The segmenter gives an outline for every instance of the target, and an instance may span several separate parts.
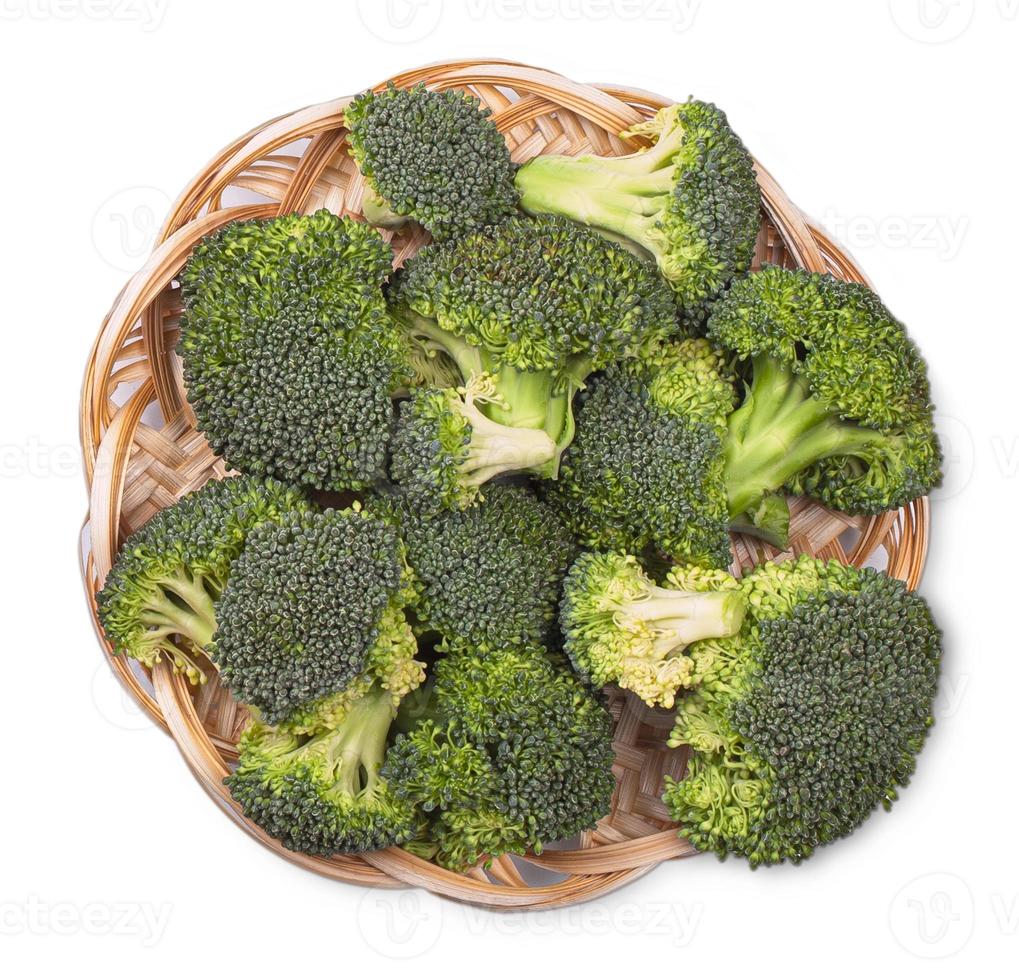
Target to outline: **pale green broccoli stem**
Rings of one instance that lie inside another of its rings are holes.
[[[147,607],[139,616],[140,622],[147,628],[144,641],[151,655],[148,665],[153,667],[162,651],[171,654],[176,669],[183,672],[192,683],[204,683],[206,676],[187,650],[172,640],[172,636],[181,636],[194,650],[203,650],[208,647],[216,630],[215,610],[210,588],[218,592],[215,584],[199,575],[190,575],[183,571],[177,575],[164,577],[148,598]]]
[[[677,174],[676,157],[682,146],[683,131],[674,112],[634,128],[631,133],[660,138],[647,150],[619,157],[600,157],[588,155],[574,158],[554,155],[535,157],[518,172],[516,181],[523,209],[530,213],[554,213],[591,225],[614,240],[635,242],[647,252],[657,257],[661,251],[661,237],[657,230],[661,215],[669,207]]]
[[[468,457],[460,469],[465,485],[477,487],[502,474],[530,469],[544,465],[553,459],[556,453],[556,445],[544,429],[503,425],[487,417],[480,406],[494,406],[490,396],[490,376],[485,375],[487,383],[474,392],[471,385],[467,387],[461,412],[471,426],[471,433]]]
[[[393,313],[422,348],[445,352],[453,359],[467,384],[484,374],[491,375],[497,399],[486,401],[481,407],[482,414],[493,422],[516,429],[541,429],[554,444],[552,456],[547,455],[547,442],[538,436],[533,447],[536,454],[540,448],[542,458],[528,467],[529,471],[542,478],[555,478],[558,473],[560,456],[572,440],[575,427],[571,401],[592,369],[591,359],[584,353],[572,356],[563,371],[528,371],[497,363],[494,356],[481,348],[473,347],[432,320],[406,308],[400,308]]]
[[[699,640],[732,636],[742,627],[745,604],[738,590],[707,592],[688,592],[655,587],[650,587],[644,597],[621,604],[615,616],[620,623],[641,622],[655,633],[653,643],[655,655],[666,658],[670,653],[681,653],[686,646]]]
[[[378,774],[385,757],[387,737],[395,715],[392,699],[387,692],[377,687],[354,703],[343,720],[339,733],[329,750],[329,758],[337,773],[337,781],[333,789],[352,797],[370,797],[381,781]]]
[[[370,185],[365,188],[362,200],[362,214],[370,225],[390,229],[395,229],[404,226],[410,219],[406,216],[400,215],[393,211],[385,201],[375,191]]]
[[[805,381],[777,359],[764,355],[753,358],[753,381],[744,405],[730,416],[724,448],[725,474],[730,516],[735,519],[758,510],[768,495],[781,489],[798,473],[828,457],[862,455],[872,448],[887,445],[888,437],[880,432],[840,420],[821,402],[812,396]]]
[[[423,350],[447,354],[457,366],[465,382],[469,382],[471,378],[485,373],[486,367],[481,350],[472,346],[454,334],[441,328],[434,320],[420,315],[407,307],[400,307],[392,311],[393,316],[416,341]]]
[[[178,576],[166,577],[161,580],[161,589],[152,593],[148,604],[149,612],[142,614],[142,622],[153,627],[167,626],[171,632],[180,634],[197,647],[204,648],[209,644],[216,629],[216,621],[213,600],[206,588],[201,576],[190,577],[183,574]],[[186,606],[174,601],[169,592],[177,596]]]

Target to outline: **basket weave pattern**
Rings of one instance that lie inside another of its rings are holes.
[[[197,431],[185,394],[176,344],[181,301],[175,279],[199,238],[230,221],[326,208],[340,214],[359,215],[364,183],[347,152],[343,113],[349,99],[337,99],[274,119],[230,144],[199,174],[176,202],[147,263],[126,285],[103,324],[87,364],[81,401],[81,435],[91,504],[81,549],[83,583],[95,621],[95,597],[124,538],[160,509],[227,470]],[[650,709],[632,695],[610,691],[615,737],[617,787],[611,814],[569,846],[522,858],[504,858],[464,875],[448,872],[397,848],[364,855],[322,859],[288,852],[241,816],[223,785],[246,713],[214,679],[197,689],[162,665],[150,673],[131,661],[113,656],[97,625],[96,630],[114,673],[140,706],[174,738],[189,766],[206,791],[248,832],[292,862],[336,879],[374,886],[421,886],[453,898],[494,907],[547,908],[589,899],[641,875],[661,861],[697,853],[678,836],[660,799],[663,775],[682,777],[686,751],[665,749],[664,739],[672,725],[672,713]],[[615,135],[672,101],[639,90],[581,85],[553,73],[513,63],[464,61],[431,66],[395,77],[395,84],[468,89],[489,107],[517,162],[541,153],[625,154],[636,147]],[[926,557],[929,515],[926,499],[877,518],[850,518],[805,500],[792,501],[792,552],[876,565],[915,587]],[[756,260],[832,273],[848,280],[865,281],[848,257],[792,205],[768,173],[757,166],[764,204]],[[752,539],[735,538],[735,566],[745,567],[778,553]],[[399,265],[427,240],[421,232],[399,232],[391,241]]]

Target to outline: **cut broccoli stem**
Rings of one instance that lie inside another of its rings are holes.
[[[472,427],[468,455],[460,470],[466,486],[480,486],[489,480],[504,474],[543,466],[555,457],[556,444],[544,429],[538,427],[504,424],[483,413],[486,409],[492,414],[500,411],[501,394],[496,394],[493,375],[482,375],[468,383],[463,390],[463,403],[460,411]]]
[[[691,592],[654,587],[649,589],[646,596],[621,604],[616,615],[618,622],[625,623],[630,621],[643,623],[654,635],[653,645],[656,656],[666,656],[674,651],[679,655],[688,644],[704,639],[733,636],[742,626],[745,604],[740,591]]]
[[[875,448],[889,445],[890,437],[880,432],[838,419],[817,399],[812,396],[805,381],[774,358],[759,354],[753,361],[753,380],[744,405],[730,416],[724,450],[726,483],[731,518],[739,519],[758,510],[767,496],[779,490],[798,473],[828,457],[862,455]]]
[[[392,210],[381,197],[377,195],[372,188],[366,186],[362,200],[362,213],[367,222],[373,226],[394,229],[404,226],[409,220],[408,216],[401,215]]]
[[[729,529],[733,533],[750,535],[777,547],[784,548],[789,542],[790,514],[788,502],[785,496],[779,493],[772,493],[764,496],[756,507],[748,513],[730,518]]]
[[[468,386],[476,379],[486,374],[491,376],[493,397],[480,404],[480,412],[494,423],[515,429],[542,430],[554,444],[554,452],[550,458],[546,439],[536,436],[528,449],[541,457],[523,467],[541,478],[553,479],[557,476],[561,455],[572,440],[575,428],[572,404],[574,396],[593,369],[590,355],[578,354],[571,357],[562,371],[527,371],[499,362],[491,352],[470,345],[432,320],[404,307],[399,307],[392,312],[421,350],[447,354],[457,366]]]
[[[523,208],[530,213],[552,213],[578,220],[610,235],[635,242],[654,256],[662,250],[653,233],[662,211],[668,207],[676,171],[674,163],[655,169],[675,154],[676,147],[665,142],[643,153],[617,158],[584,158],[538,157],[519,173],[517,180]]]
[[[379,772],[385,756],[387,737],[395,715],[392,696],[379,686],[354,703],[345,717],[334,739],[330,734],[329,757],[338,776],[334,789],[353,798],[370,796],[381,782]]]

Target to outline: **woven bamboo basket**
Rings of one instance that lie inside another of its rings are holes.
[[[364,184],[347,152],[344,115],[345,97],[275,118],[227,145],[179,196],[145,265],[125,286],[102,325],[86,367],[79,420],[91,505],[81,541],[81,570],[94,623],[96,596],[124,538],[160,509],[227,470],[198,431],[185,397],[180,361],[174,352],[180,307],[176,277],[199,238],[230,221],[327,208],[339,214],[359,215]],[[242,817],[223,785],[246,713],[214,679],[196,689],[161,665],[149,674],[134,662],[114,656],[96,624],[96,632],[113,672],[138,705],[175,740],[188,766],[209,795],[247,832],[293,863],[340,881],[380,887],[421,886],[446,897],[496,908],[549,908],[587,900],[643,875],[660,862],[697,853],[677,833],[660,798],[663,776],[682,777],[686,752],[664,747],[673,717],[617,690],[608,695],[615,723],[616,786],[611,813],[581,838],[523,858],[502,858],[466,874],[451,873],[399,849],[324,859],[289,852]],[[394,84],[467,89],[489,107],[517,162],[545,152],[621,154],[636,148],[616,135],[673,100],[618,85],[582,85],[546,70],[503,61],[460,61],[429,66],[397,76]],[[926,557],[929,517],[926,498],[876,518],[850,518],[806,500],[792,501],[792,551],[881,567],[915,587]],[[790,202],[767,171],[757,165],[764,206],[755,260],[830,272],[847,280],[866,281],[849,257]],[[733,538],[734,570],[777,555],[775,549],[749,539]],[[427,240],[421,231],[403,231],[391,239],[398,265]]]

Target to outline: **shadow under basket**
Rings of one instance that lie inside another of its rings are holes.
[[[123,540],[160,509],[227,471],[198,431],[185,397],[180,361],[175,352],[181,296],[175,279],[198,240],[228,222],[326,208],[338,214],[359,215],[365,185],[347,152],[344,110],[350,99],[341,98],[275,118],[224,147],[176,201],[146,264],[125,286],[101,327],[85,371],[79,420],[91,504],[79,546],[85,592],[95,622],[95,599]],[[197,689],[162,665],[149,673],[133,661],[113,656],[97,624],[95,629],[113,672],[136,703],[173,738],[202,788],[246,831],[286,859],[328,877],[365,886],[394,887],[418,886],[457,900],[500,908],[549,908],[589,900],[642,875],[660,862],[697,853],[677,833],[660,798],[663,776],[683,777],[686,751],[664,747],[673,717],[615,689],[608,694],[615,725],[615,790],[611,813],[576,840],[549,846],[540,856],[504,857],[465,874],[452,873],[399,849],[323,859],[290,852],[243,818],[223,785],[246,714],[214,679]],[[514,63],[461,61],[424,67],[395,77],[395,85],[468,90],[489,107],[517,162],[544,153],[624,154],[637,147],[616,135],[673,100],[625,87],[581,85],[554,73]],[[875,518],[851,518],[804,499],[792,499],[791,552],[881,568],[915,588],[925,563],[930,512],[926,498]],[[828,272],[850,281],[866,281],[850,259],[789,201],[766,170],[756,166],[763,204],[755,261]],[[779,556],[777,550],[748,538],[733,537],[734,569]],[[412,255],[428,238],[417,229],[392,237],[397,265]]]

